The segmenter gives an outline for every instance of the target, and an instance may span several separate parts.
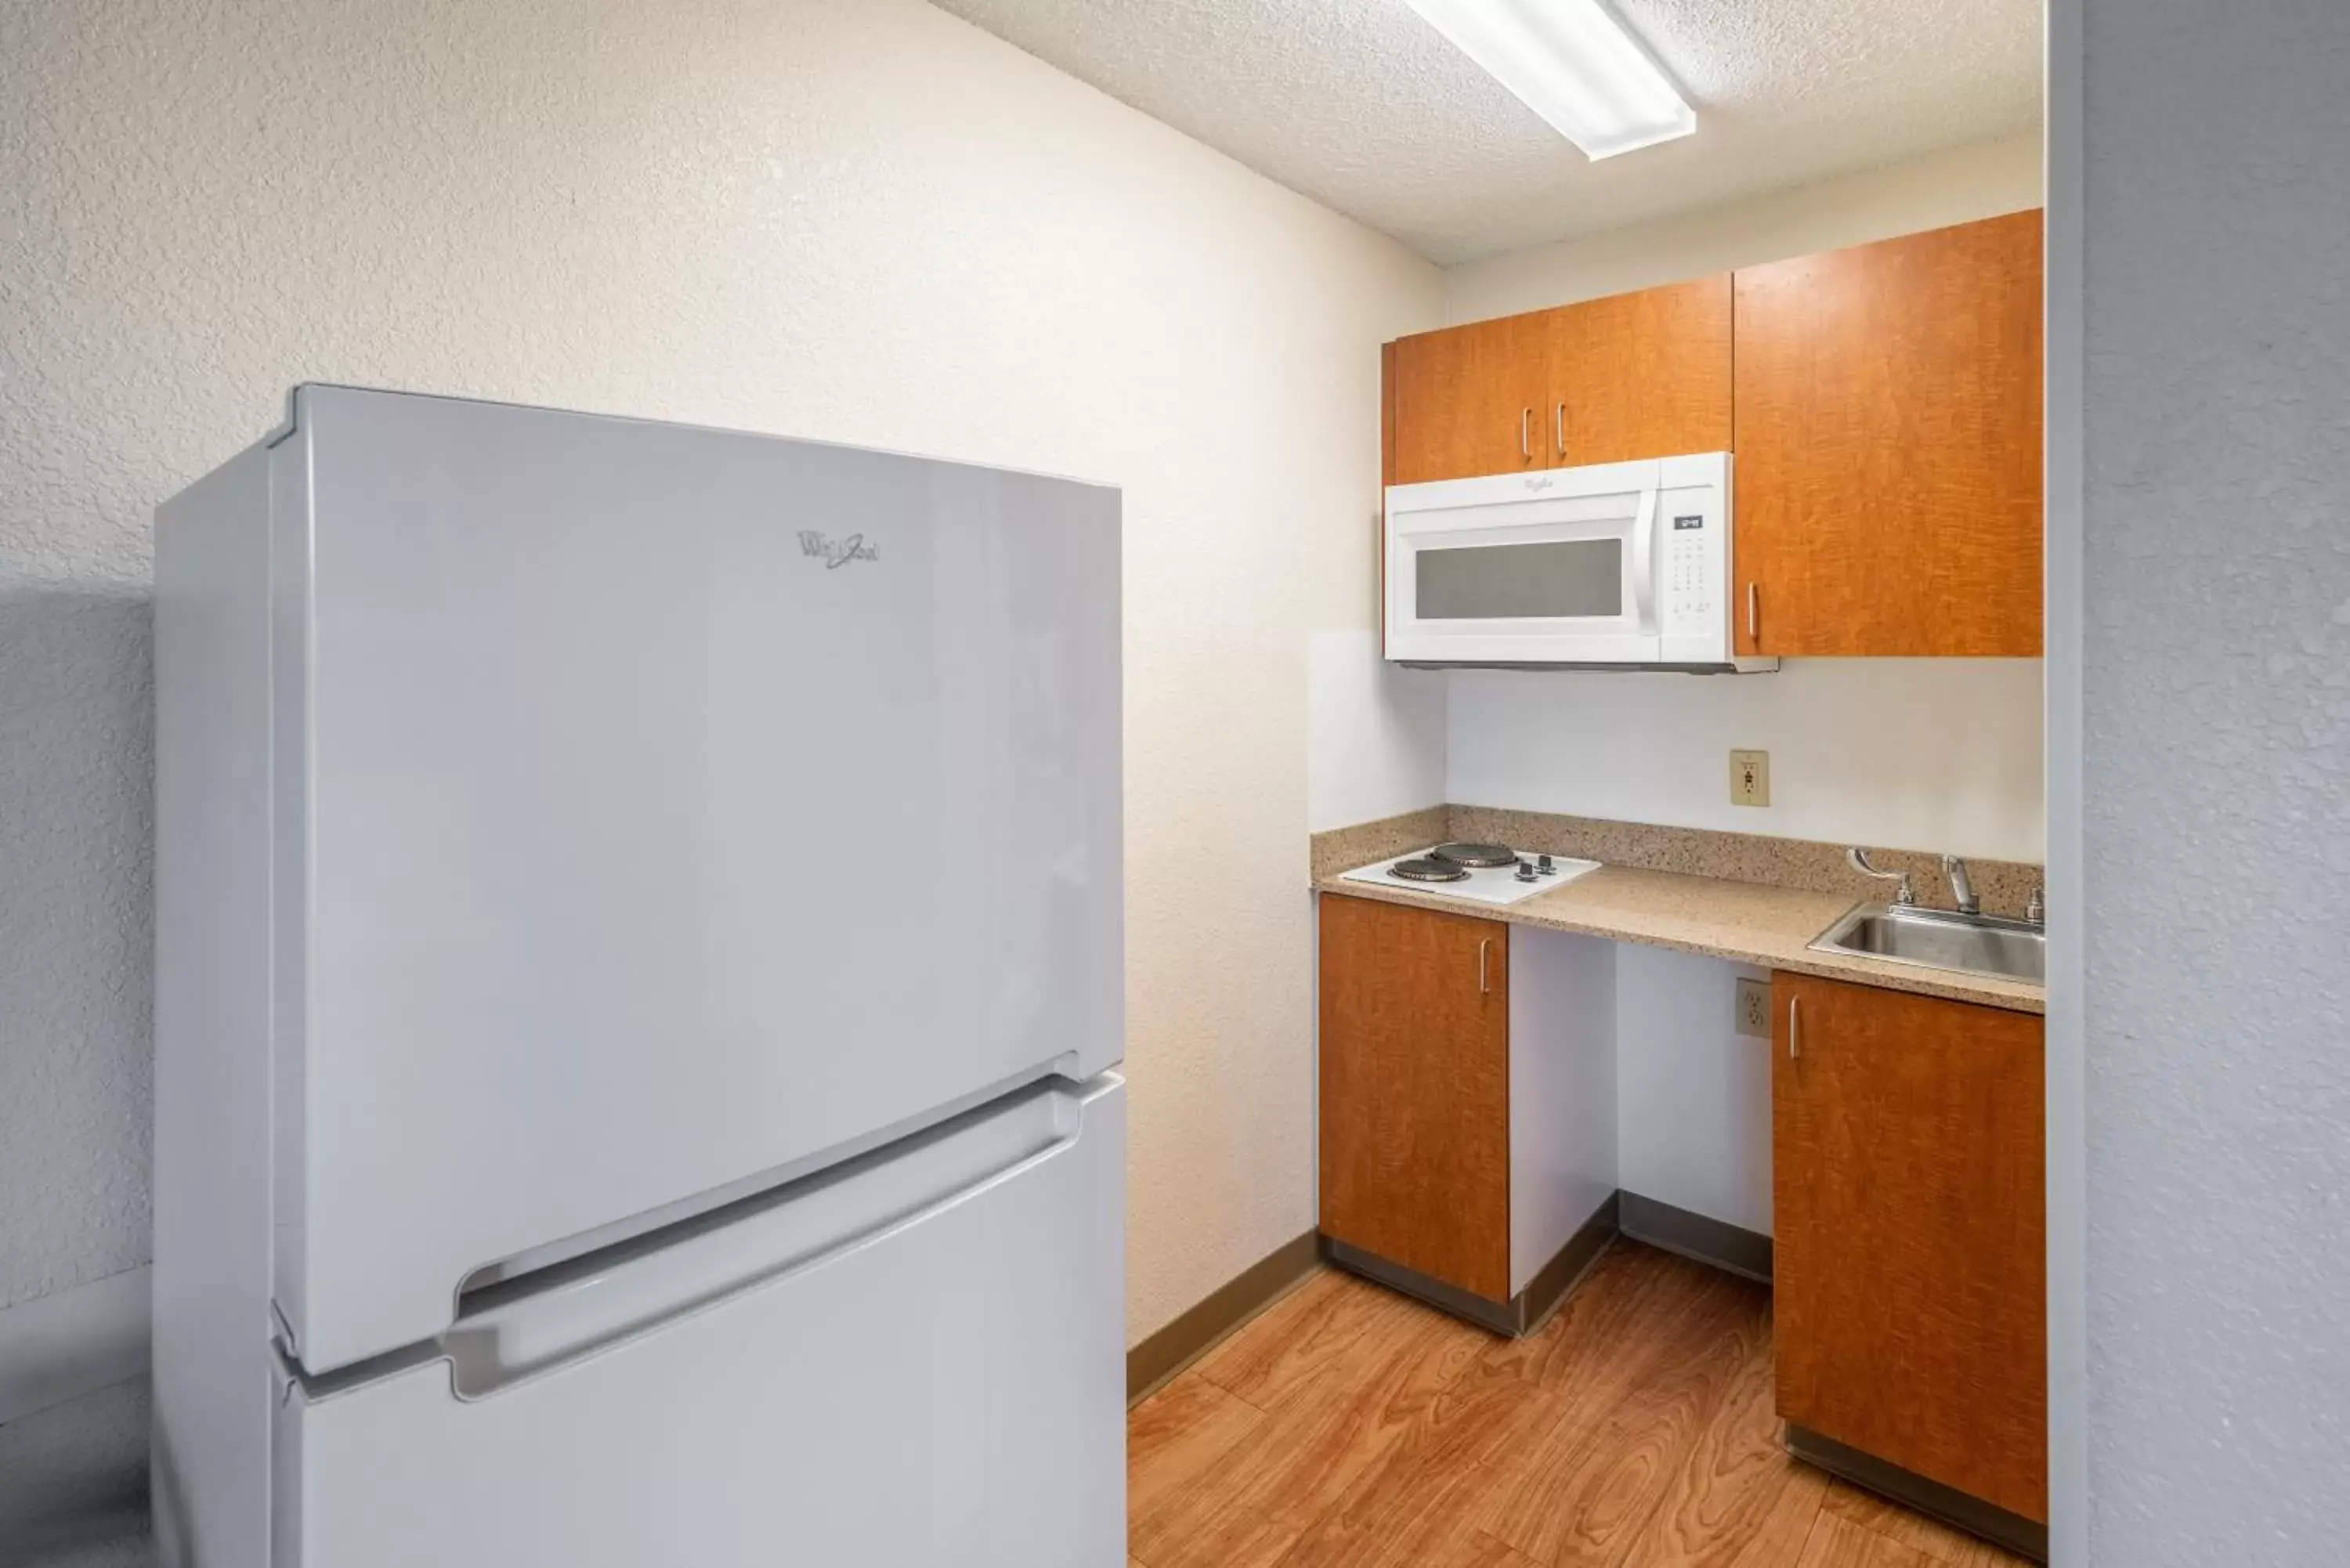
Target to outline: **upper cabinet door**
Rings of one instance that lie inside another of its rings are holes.
[[[2037,656],[2042,652],[2042,215],[2035,211],[1740,271],[1735,275],[1735,575],[1737,651],[1755,655]]]
[[[1388,483],[1404,483],[1480,476],[1553,466],[1544,414],[1549,337],[1541,315],[1491,320],[1401,338],[1393,345],[1389,388],[1392,432]]]
[[[1585,302],[1544,313],[1550,328],[1550,393],[1542,414],[1548,466],[1580,466],[1729,450],[1732,440],[1732,277],[1723,275]]]

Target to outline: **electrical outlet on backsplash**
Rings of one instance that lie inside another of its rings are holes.
[[[1771,805],[1770,754],[1767,750],[1734,749],[1730,752],[1730,800],[1734,806],[1767,807]]]

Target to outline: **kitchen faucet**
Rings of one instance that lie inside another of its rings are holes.
[[[1950,884],[1958,912],[1970,916],[1979,915],[1981,911],[1980,899],[1972,888],[1964,860],[1955,856],[1946,854],[1941,858],[1942,868]]]
[[[1898,884],[1893,904],[1906,909],[1915,905],[1914,892],[1909,876],[1906,870],[1880,871],[1873,865],[1866,849],[1857,846],[1847,849],[1846,858],[1849,865],[1863,875],[1885,880],[1895,880]]]

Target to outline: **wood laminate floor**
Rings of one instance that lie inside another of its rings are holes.
[[[1620,1239],[1544,1329],[1521,1341],[1503,1341],[1353,1276],[1323,1270],[1132,1411],[1129,1420],[1130,1549],[1135,1568],[1325,1568],[1335,1564],[1436,1568],[1991,1568],[2024,1561],[1839,1482],[1785,1456],[1773,1407],[1769,1293],[1763,1288]]]

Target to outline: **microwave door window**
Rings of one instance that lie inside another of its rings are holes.
[[[1416,617],[1422,621],[1520,619],[1606,619],[1624,616],[1624,540],[1608,538],[1419,549],[1415,554]]]

